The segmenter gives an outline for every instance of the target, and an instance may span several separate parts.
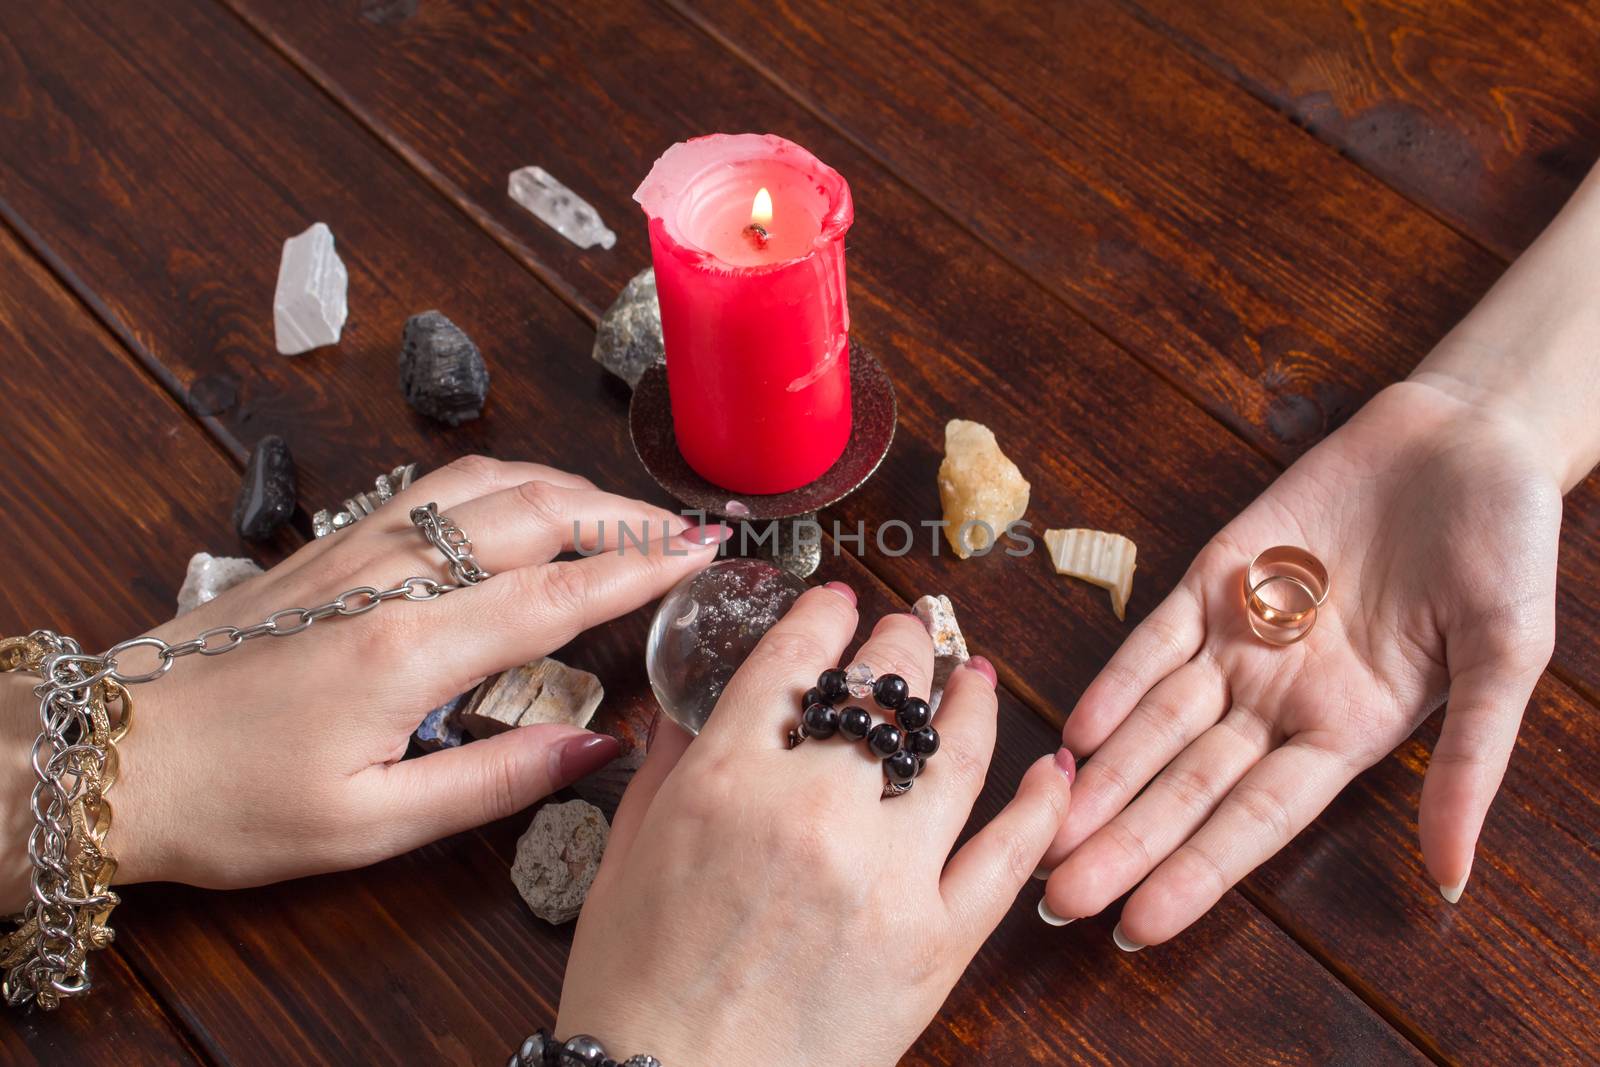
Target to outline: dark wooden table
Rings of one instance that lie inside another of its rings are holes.
[[[953,415],[983,419],[1032,480],[1035,521],[1125,530],[1141,547],[1130,625],[1158,602],[1211,532],[1383,384],[1402,376],[1541,228],[1600,151],[1600,15],[1564,0],[1211,0],[1083,0],[1070,4],[778,4],[739,0],[612,0],[553,9],[534,2],[167,0],[159,4],[5,0],[0,6],[0,354],[7,531],[0,631],[55,623],[100,648],[165,616],[192,551],[282,557],[308,525],[263,552],[237,543],[227,517],[246,449],[268,431],[291,440],[308,511],[405,459],[432,466],[468,451],[553,461],[626,493],[661,498],[629,452],[623,390],[588,359],[595,316],[649,256],[631,189],[667,144],[706,130],[773,129],[806,145],[850,178],[857,206],[849,270],[855,330],[884,357],[901,391],[901,433],[879,476],[824,520],[936,517],[941,425]],[[1460,907],[1442,902],[1419,862],[1414,812],[1436,720],[1351,787],[1310,829],[1175,942],[1129,956],[1111,946],[1113,913],[1056,931],[1040,924],[1027,890],[907,1063],[1579,1063],[1600,1059],[1600,715],[1600,499],[1592,482],[1570,496],[1562,544],[1559,635]],[[522,816],[362,871],[228,894],[154,885],[130,890],[89,1001],[0,1021],[0,1059],[36,1063],[493,1063],[554,1009],[569,935],[530,916],[506,876]],[[877,610],[947,591],[1005,683],[1000,752],[982,810],[992,812],[1123,634],[1100,592],[1029,566],[917,554],[829,562]],[[395,388],[397,340],[407,315],[440,307],[482,344],[495,378],[486,417],[452,431],[423,423]],[[290,360],[274,353],[270,307],[280,241],[318,219],[330,223],[350,272],[351,318],[339,347]],[[615,250],[580,252],[506,198],[507,172],[537,162],[575,187],[620,233]],[[615,700],[642,699],[642,615],[580,640],[562,657],[600,672]]]

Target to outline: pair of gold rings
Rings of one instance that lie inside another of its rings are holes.
[[[1264,641],[1276,645],[1292,645],[1307,636],[1315,624],[1319,610],[1325,602],[1331,589],[1330,579],[1325,565],[1307,550],[1291,546],[1275,546],[1258,554],[1245,570],[1243,582],[1248,622],[1253,632]]]

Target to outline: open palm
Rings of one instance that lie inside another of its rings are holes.
[[[1166,940],[1203,915],[1225,891],[1302,830],[1354,776],[1393,750],[1449,695],[1445,723],[1425,781],[1419,821],[1424,859],[1446,896],[1456,900],[1469,872],[1476,840],[1510,754],[1523,710],[1552,649],[1560,489],[1518,427],[1415,381],[1390,387],[1286,472],[1202,550],[1176,589],[1132,634],[1084,694],[1065,725],[1064,743],[1077,754],[1093,753],[1075,786],[1072,810],[1050,853],[1045,917],[1070,919],[1097,913],[1137,884],[1118,923],[1118,943],[1129,950]],[[1279,648],[1255,637],[1247,624],[1241,578],[1253,555],[1273,545],[1304,546],[1327,564],[1332,590],[1311,634],[1298,644]]]

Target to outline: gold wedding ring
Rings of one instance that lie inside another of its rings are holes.
[[[1277,645],[1289,645],[1303,639],[1315,625],[1318,612],[1327,598],[1332,585],[1326,568],[1311,552],[1293,546],[1275,546],[1258,554],[1244,571],[1243,586],[1249,624],[1253,632],[1264,641]]]

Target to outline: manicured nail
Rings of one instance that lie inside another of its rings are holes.
[[[1041,866],[1033,873],[1032,878],[1038,881],[1046,881],[1052,872],[1051,869]]]
[[[602,734],[586,733],[565,739],[556,745],[557,779],[562,785],[574,782],[598,770],[611,762],[621,754],[621,745],[617,738]]]
[[[977,672],[986,679],[992,688],[997,687],[997,675],[992,664],[984,656],[973,656],[966,661],[966,667]]]
[[[825,582],[824,588],[827,588],[837,593],[849,601],[852,606],[856,606],[858,602],[857,596],[853,590],[848,584],[838,581]]]
[[[1076,761],[1074,756],[1068,748],[1063,746],[1055,753],[1055,760],[1058,766],[1067,778],[1070,785],[1075,780],[1076,770]]]
[[[1461,881],[1453,886],[1448,886],[1440,885],[1440,891],[1445,900],[1452,904],[1457,904],[1461,898],[1467,881],[1465,876]]]
[[[1047,924],[1058,927],[1064,926],[1074,921],[1073,919],[1060,916],[1050,908],[1042,897],[1037,907],[1040,916]]]
[[[1123,932],[1119,922],[1113,931],[1113,940],[1117,947],[1123,951],[1131,953],[1139,951],[1145,946],[1129,939]]]
[[[733,531],[731,527],[723,524],[694,524],[685,529],[679,536],[687,544],[703,546],[723,543],[732,535]]]

